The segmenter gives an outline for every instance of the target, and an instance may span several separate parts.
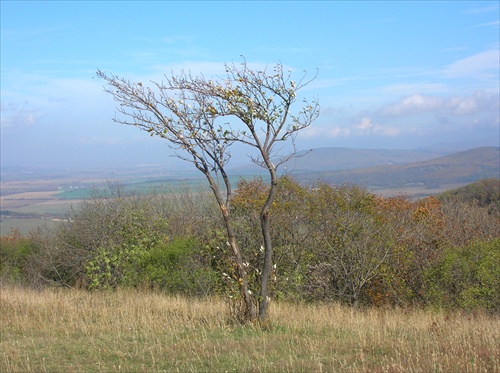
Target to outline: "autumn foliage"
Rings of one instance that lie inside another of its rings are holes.
[[[378,196],[354,185],[333,186],[321,183],[311,188],[302,187],[289,178],[280,179],[280,188],[273,210],[273,219],[277,228],[273,230],[273,239],[276,243],[275,260],[277,265],[275,277],[274,296],[314,301],[339,301],[351,304],[412,306],[436,304],[436,297],[429,293],[436,285],[437,277],[431,274],[458,252],[467,252],[480,247],[489,254],[475,259],[491,270],[489,276],[500,278],[500,265],[498,261],[500,229],[498,214],[492,213],[488,206],[479,206],[474,203],[440,200],[434,197],[413,201],[403,196],[388,198]],[[256,219],[265,194],[265,186],[258,180],[241,180],[233,201],[234,210],[239,217],[249,259],[259,260],[257,232],[251,232],[251,220]],[[438,304],[447,305],[452,304],[442,296]],[[453,286],[451,282],[449,291],[453,292]]]
[[[403,196],[384,198],[355,185],[334,186],[322,183],[309,187],[300,185],[290,178],[285,177],[280,179],[270,215],[273,223],[271,233],[274,244],[274,262],[269,285],[270,299],[315,302],[339,302],[354,306],[446,307],[470,310],[482,309],[494,312],[500,311],[500,214],[489,206],[470,201],[433,198],[411,200]],[[16,232],[1,238],[1,281],[38,287],[60,285],[96,289],[104,287],[134,287],[153,288],[170,293],[197,296],[224,294],[229,300],[239,297],[238,272],[225,250],[227,243],[216,205],[202,193],[178,196],[160,194],[126,196],[115,191],[111,196],[89,200],[71,216],[71,221],[52,231],[36,231],[25,237]],[[269,188],[260,178],[240,180],[231,201],[232,213],[251,293],[258,291],[264,254],[259,223],[259,215]]]

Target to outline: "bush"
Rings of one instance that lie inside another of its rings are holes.
[[[55,233],[54,242],[48,242],[45,249],[45,253],[51,253],[50,257],[53,262],[49,267],[56,269],[58,273],[66,273],[65,277],[60,279],[71,285],[79,283],[90,288],[106,288],[120,286],[131,286],[137,284],[140,272],[138,266],[144,253],[163,242],[168,240],[166,233],[168,223],[155,195],[137,195],[126,193],[118,186],[113,186],[107,191],[98,191],[92,198],[81,203],[78,209],[69,216],[68,223],[59,226]]]
[[[445,251],[441,260],[426,272],[426,278],[428,289],[428,296],[432,305],[448,308],[460,308],[466,310],[477,310],[481,309],[500,312],[500,239],[485,241],[477,241],[469,245],[458,248],[450,248]]]
[[[169,243],[163,243],[152,248],[143,254],[141,261],[142,272],[142,281],[155,288],[164,290],[170,293],[181,294],[192,296],[199,296],[212,294],[214,290],[217,276],[215,271],[209,267],[210,255],[204,255],[202,245],[193,238],[177,238]]]
[[[212,204],[206,201],[205,195],[192,193],[185,189],[182,194],[169,192],[140,194],[125,192],[121,186],[112,184],[108,189],[95,191],[91,198],[82,202],[77,209],[70,211],[67,222],[51,230],[39,229],[32,233],[32,240],[37,250],[31,251],[26,260],[29,264],[27,278],[37,287],[50,285],[83,287],[89,289],[148,286],[174,293],[181,293],[189,295],[200,295],[210,293],[214,287],[214,282],[211,258],[207,245],[202,245],[204,234],[219,222],[213,218]],[[1,255],[14,258],[11,254]]]
[[[276,196],[270,214],[272,220],[271,233],[273,245],[273,257],[274,267],[270,276],[269,293],[276,299],[300,300],[305,274],[313,256],[312,250],[308,246],[310,242],[306,241],[309,235],[308,222],[306,218],[307,200],[310,190],[300,185],[288,177],[281,177],[278,184]],[[267,197],[268,186],[259,177],[248,180],[243,179],[239,181],[232,203],[232,212],[234,220],[234,224],[248,274],[250,290],[254,293],[258,291],[261,278],[260,270],[263,265],[264,255],[262,247],[261,225],[259,215]],[[224,272],[231,272],[227,268]]]
[[[380,276],[380,268],[388,259],[390,255],[390,236],[389,227],[377,209],[377,200],[373,194],[360,187],[348,185],[337,187],[321,184],[311,192],[309,223],[312,230],[311,238],[315,243],[315,264],[309,267],[308,280],[305,286],[305,297],[310,300],[339,301],[355,306],[372,303],[372,299],[365,296],[368,286]]]
[[[26,282],[26,274],[29,264],[29,257],[35,250],[36,246],[33,240],[30,239],[21,235],[19,230],[12,230],[9,235],[0,237],[0,280],[3,282],[20,284]]]
[[[420,306],[427,304],[449,308],[500,310],[499,216],[473,202],[469,203],[431,198],[413,201],[403,197],[391,198],[378,197],[362,188],[348,185],[335,187],[321,183],[314,188],[304,187],[287,178],[281,178],[271,213],[274,269],[271,274],[269,290],[273,299],[303,301],[339,301],[351,304],[370,305]],[[92,289],[123,287],[146,287],[189,296],[199,296],[217,293],[238,296],[240,288],[236,268],[228,252],[226,233],[218,208],[211,195],[184,188],[180,191],[142,194],[125,193],[119,186],[111,185],[108,191],[100,191],[69,214],[68,221],[52,229],[40,229],[23,238],[18,231],[1,238],[0,257],[0,278],[2,282],[24,283],[36,287],[50,285],[79,286]],[[249,289],[256,294],[259,287],[263,257],[259,215],[267,187],[261,179],[240,181],[232,202],[234,224],[249,279]]]

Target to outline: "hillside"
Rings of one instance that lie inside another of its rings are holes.
[[[308,153],[303,156],[288,162],[286,166],[293,169],[298,172],[327,171],[364,168],[376,166],[398,164],[405,164],[432,159],[444,155],[444,153],[434,151],[414,150],[363,149],[355,149],[330,147],[332,148],[317,148]]]
[[[500,207],[500,178],[490,178],[477,181],[460,188],[453,189],[436,196],[442,200],[465,201],[473,201],[482,207],[496,205],[497,208]]]
[[[305,151],[299,152],[299,157],[290,160],[285,165],[281,166],[282,171],[286,165],[287,172],[301,173],[304,172],[320,172],[364,168],[375,166],[394,164],[404,164],[427,160],[439,157],[448,153],[443,152],[424,150],[400,150],[378,149],[357,149],[337,147],[329,147],[325,148],[317,148],[310,151]],[[233,168],[233,172],[240,174],[253,174],[263,172],[263,169],[254,164]]]
[[[338,184],[347,182],[363,185],[372,189],[383,188],[392,188],[413,185],[421,185],[431,188],[437,187],[441,184],[468,183],[488,178],[498,178],[500,174],[500,147],[482,147],[432,159],[406,164],[396,164],[346,170],[323,172],[307,172],[294,174],[295,178],[302,182],[311,182],[319,179],[328,183]]]

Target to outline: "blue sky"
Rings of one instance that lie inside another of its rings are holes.
[[[409,149],[439,143],[472,142],[481,145],[499,145],[499,1],[446,1],[440,2],[378,1],[268,1],[139,2],[71,1],[1,1],[1,6],[1,166],[57,166],[90,167],[105,165],[165,164],[171,162],[169,149],[158,139],[153,139],[137,129],[113,123],[115,103],[103,91],[103,82],[94,76],[97,69],[142,82],[161,79],[164,74],[185,70],[210,76],[222,72],[224,62],[241,62],[241,55],[257,66],[279,62],[298,73],[306,69],[312,77],[318,68],[318,78],[303,91],[305,96],[319,98],[321,115],[312,126],[298,135],[298,148],[333,146],[361,148],[390,148]]]

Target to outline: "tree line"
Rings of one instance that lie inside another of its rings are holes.
[[[383,198],[355,185],[334,186],[321,183],[306,188],[288,177],[280,178],[270,217],[273,227],[270,232],[274,245],[274,263],[270,275],[268,300],[307,302],[339,302],[355,306],[441,307],[496,312],[500,311],[500,210],[492,204],[480,204],[474,199],[447,198],[441,199],[430,197],[415,202],[405,197]],[[24,237],[15,232],[1,238],[1,281],[39,288],[49,286],[79,287],[93,290],[129,287],[154,290],[191,297],[224,296],[234,315],[245,321],[245,304],[241,299],[239,269],[228,253],[224,222],[216,202],[203,190],[185,188],[182,192],[161,190],[144,194],[125,192],[119,184],[110,184],[106,190],[96,190],[92,197],[68,213],[68,220],[53,228],[40,228]],[[235,233],[238,237],[250,295],[259,290],[265,253],[258,222],[269,188],[263,179],[241,179],[232,200]]]

